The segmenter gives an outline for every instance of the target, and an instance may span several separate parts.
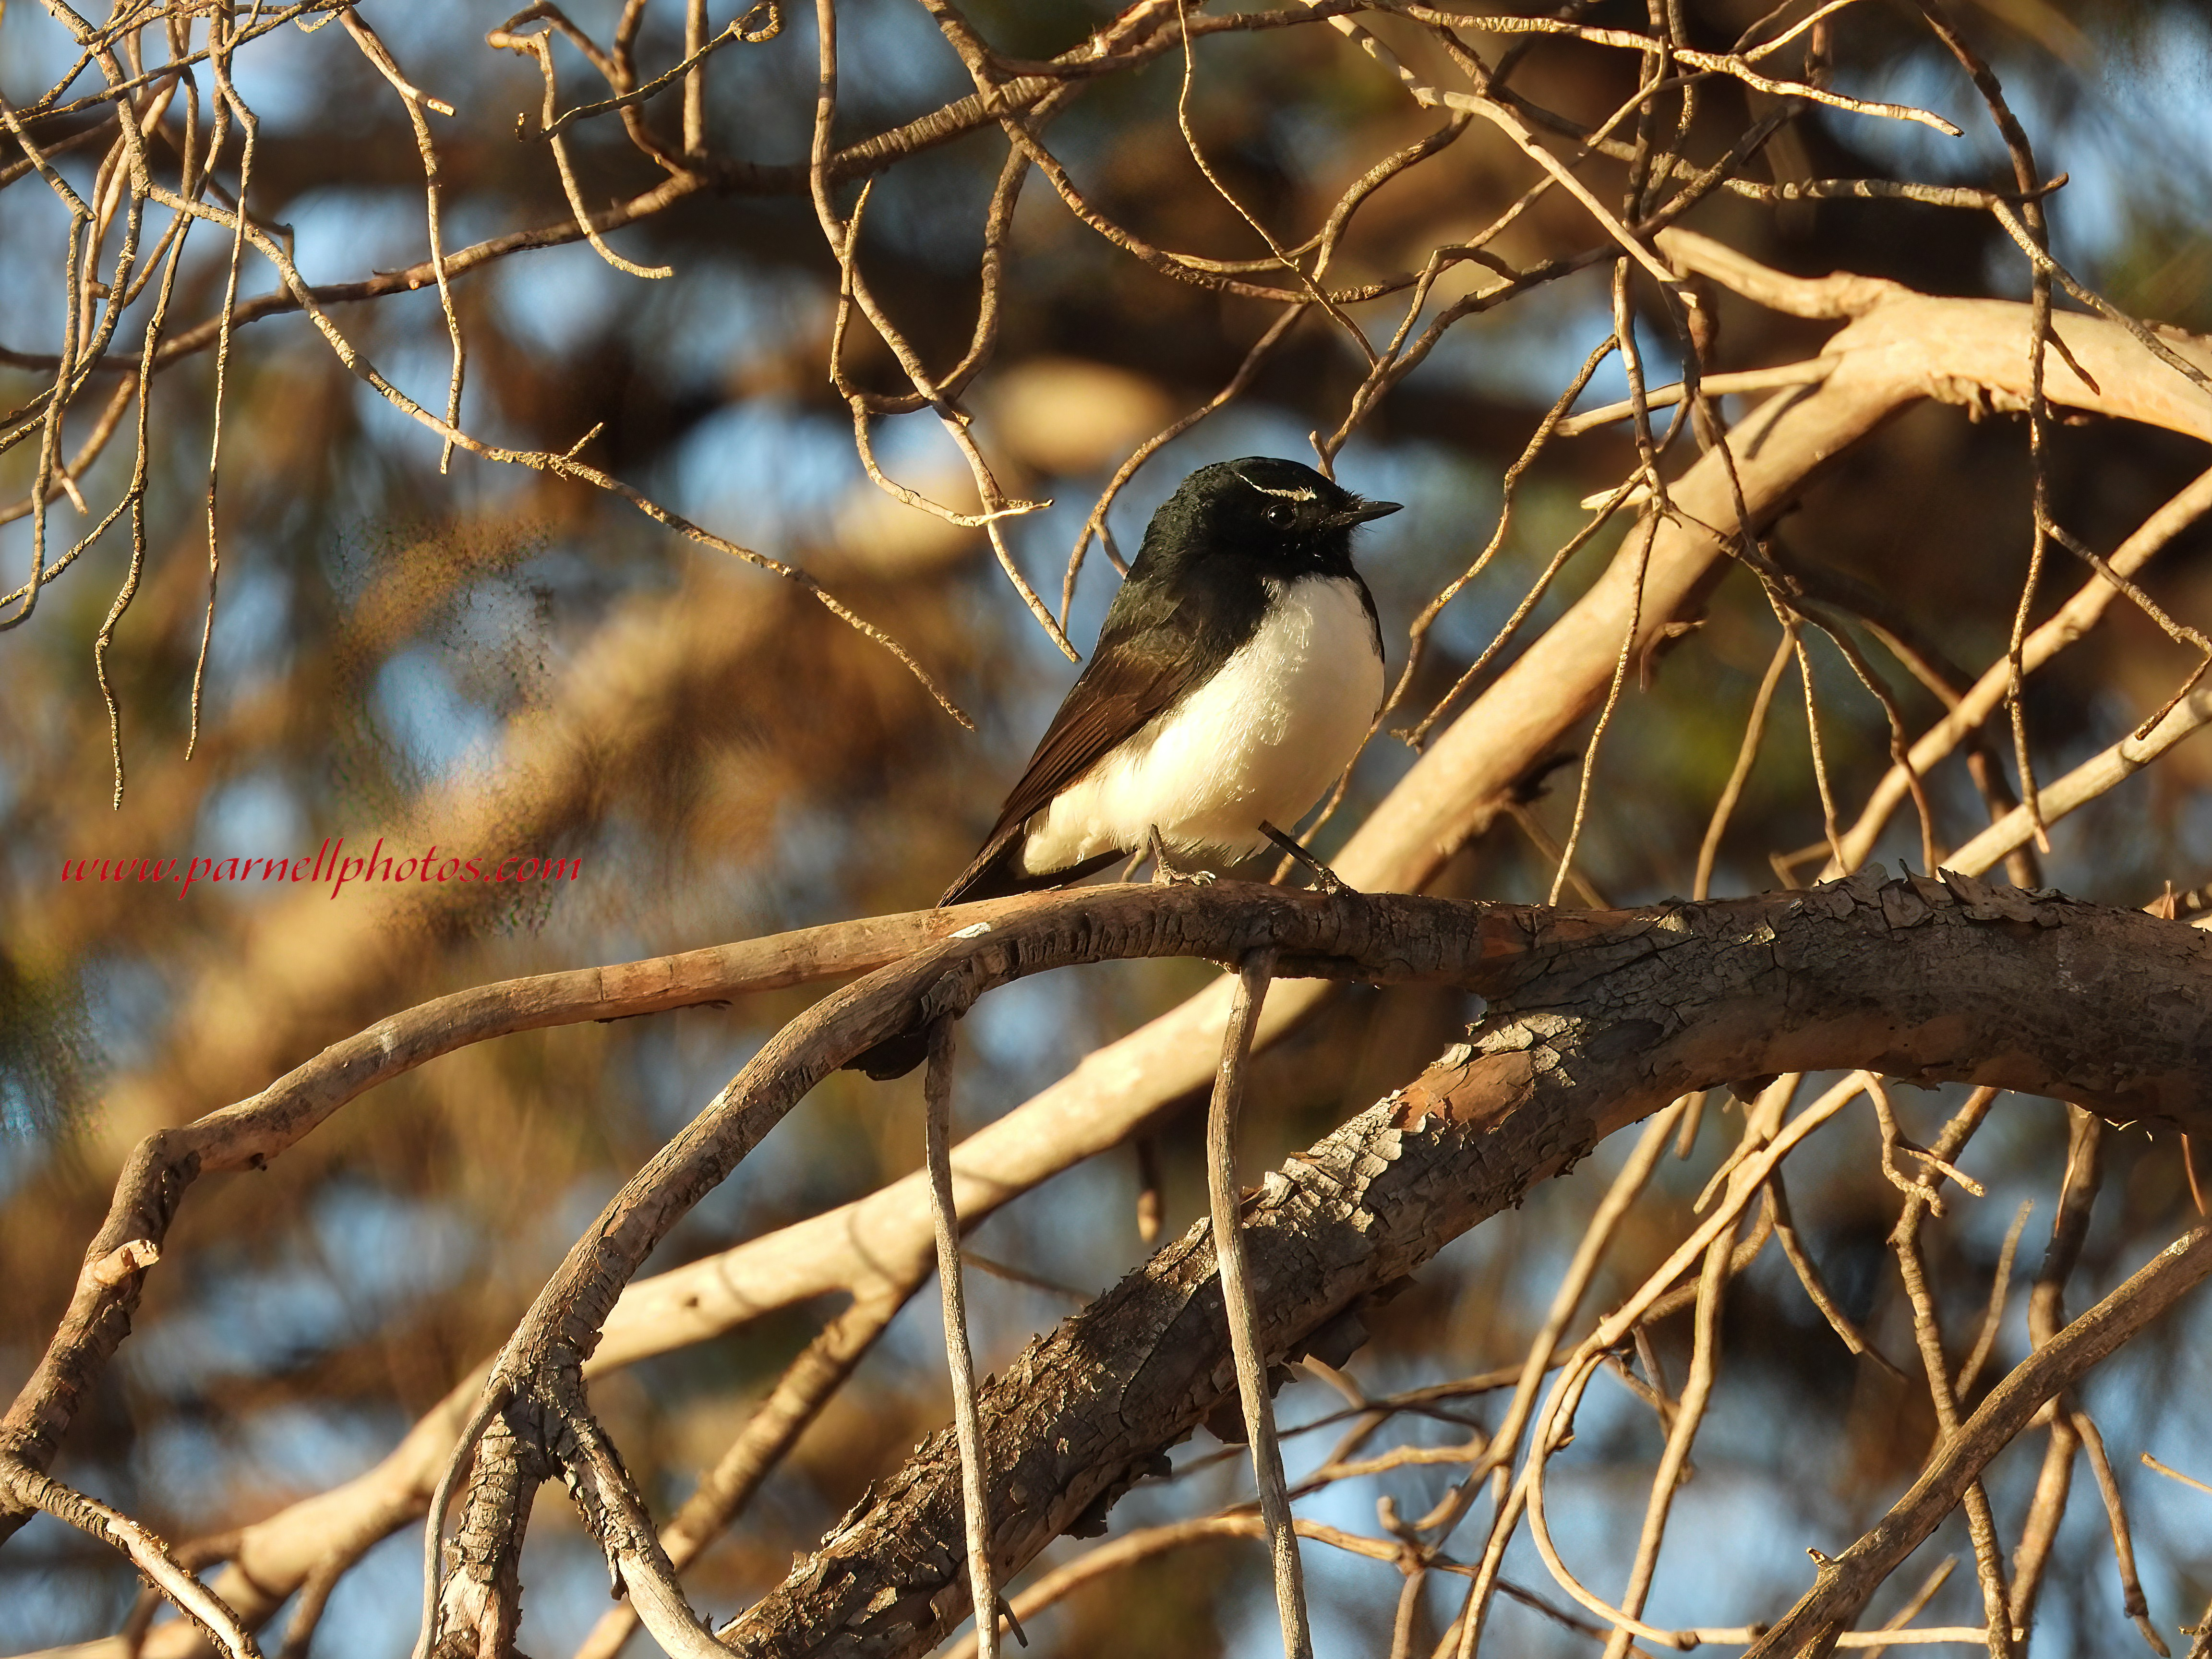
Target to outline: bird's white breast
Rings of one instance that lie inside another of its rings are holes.
[[[1033,873],[1064,868],[1104,852],[1141,848],[1152,824],[1174,852],[1243,857],[1265,846],[1262,820],[1290,831],[1352,760],[1382,702],[1384,666],[1357,585],[1340,577],[1305,577],[1286,584],[1269,580],[1270,604],[1257,631],[1211,678],[1108,755],[1030,820],[1021,862]]]

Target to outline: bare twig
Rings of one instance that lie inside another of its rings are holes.
[[[424,169],[430,259],[452,353],[445,417],[447,426],[459,427],[466,355],[445,258],[441,225],[441,182],[439,164],[424,110],[425,106],[452,117],[453,107],[420,92],[404,79],[384,43],[350,6],[340,16],[368,58],[400,94],[408,113]],[[449,470],[454,445],[448,438],[441,451],[441,473]]]
[[[2172,708],[2154,729],[2139,738],[2131,733],[2041,789],[2039,815],[2020,806],[1948,855],[1948,866],[1972,872],[1990,867],[2012,850],[2031,842],[2039,817],[2045,823],[2057,822],[2134,775],[2212,720],[2212,696],[2201,686]]]
[[[2148,1604],[2136,1572],[2134,1549],[2123,1499],[2100,1431],[2088,1414],[2077,1407],[2070,1413],[2075,1432],[2086,1450],[2106,1507],[2123,1598],[2123,1608],[2159,1659],[2169,1659],[2169,1650],[2149,1620]]]
[[[1650,1178],[1680,1109],[1676,1105],[1656,1114],[1593,1212],[1540,1328],[1514,1379],[1516,1391],[1498,1428],[1484,1445],[1468,1448],[1481,1460],[1453,1492],[1419,1523],[1419,1529],[1447,1536],[1464,1514],[1484,1479],[1517,1456],[1520,1443],[1545,1375],[1565,1360],[1557,1347],[1601,1264],[1620,1222]]]
[[[1954,1394],[1962,1399],[1969,1396],[1993,1347],[2005,1309],[2013,1261],[2020,1237],[2033,1206],[2033,1200],[2023,1200],[2005,1237],[1992,1277],[1990,1294],[1978,1334],[1966,1359],[1962,1363],[1954,1384]]]
[[[1703,375],[1698,380],[1698,396],[1720,397],[1755,391],[1818,384],[1837,366],[1832,360],[1814,359],[1806,362],[1763,369]],[[1632,398],[1579,414],[1559,423],[1557,436],[1573,436],[1630,417],[1635,413],[1636,403]],[[1682,383],[1645,390],[1643,400],[1647,410],[1679,404],[1689,392]]]
[[[1620,1607],[1627,1614],[1640,1615],[1650,1589],[1675,1492],[1686,1476],[1689,1456],[1717,1376],[1720,1308],[1731,1255],[1729,1238],[1722,1234],[1707,1248],[1699,1279],[1690,1372],[1676,1405],[1665,1447],[1652,1476],[1644,1521]],[[1617,1625],[1605,1647],[1607,1659],[1622,1659],[1630,1646],[1630,1631]]]
[[[1745,1659],[1778,1659],[1850,1618],[1872,1589],[1954,1509],[1988,1461],[2012,1441],[2044,1405],[2166,1310],[2212,1272],[2212,1230],[2198,1228],[2176,1240],[2143,1268],[2017,1366],[1946,1442],[1926,1469],[1879,1524],[1843,1553],[1822,1561],[1814,1588],[1750,1647]]]
[[[926,1154],[929,1171],[947,1359],[954,1398],[956,1429],[962,1457],[963,1516],[968,1551],[968,1571],[981,1659],[994,1659],[998,1650],[997,1600],[986,1498],[988,1478],[976,1398],[975,1370],[969,1339],[959,1243],[959,1226],[950,1164],[951,1115],[951,1020],[942,1017],[929,1026],[926,1095]]]
[[[1775,1233],[1803,1289],[1833,1331],[1851,1352],[1871,1358],[1894,1378],[1903,1381],[1905,1374],[1864,1335],[1833,1300],[1796,1231],[1788,1203],[1782,1173],[1778,1168],[1768,1177],[1767,1188],[1775,1212]]]
[[[2146,1467],[2192,1488],[2212,1494],[2212,1485],[2182,1473],[2164,1463],[2148,1452],[2140,1454],[2140,1460]]]
[[[661,1541],[673,1568],[681,1571],[738,1516],[766,1477],[861,1360],[920,1280],[918,1274],[903,1274],[894,1283],[859,1297],[824,1328],[792,1364],[734,1441],[662,1530]],[[606,1612],[576,1651],[575,1659],[615,1659],[637,1624],[635,1609],[624,1604]]]
[[[2130,576],[2212,507],[2212,471],[2207,471],[2153,514],[2110,557],[2108,566],[2117,575]],[[2002,661],[1984,673],[1948,713],[1915,743],[1909,754],[1913,767],[1923,775],[2002,703],[2007,691],[2008,667]],[[2094,627],[2121,590],[2100,576],[2085,586],[2023,641],[2021,666],[2033,673]],[[1907,791],[1904,770],[1893,767],[1873,793],[1859,818],[1844,836],[1841,863],[1862,861]]]
[[[1899,1631],[1905,1628],[1948,1580],[1959,1559],[1954,1555],[1947,1557],[1933,1569],[1906,1603],[1883,1623],[1882,1632]],[[1879,1659],[1887,1650],[1887,1643],[1869,1643],[1869,1659]],[[1838,1646],[1844,1645],[1850,1632],[1839,1638]]]
[[[1796,640],[1786,629],[1755,692],[1736,757],[1729,776],[1717,799],[1700,846],[1692,885],[1692,897],[1707,897],[1720,844],[1753,767],[1764,732],[1768,712],[1784,672],[1795,659]]]
[[[168,1601],[201,1628],[232,1659],[259,1659],[259,1650],[252,1635],[242,1627],[234,1613],[174,1559],[162,1541],[143,1525],[106,1504],[61,1485],[11,1455],[0,1455],[0,1485],[11,1504],[40,1510],[121,1552]]]
[[[488,44],[526,53],[536,58],[544,83],[540,128],[550,147],[562,187],[574,221],[592,249],[612,268],[641,278],[660,279],[674,276],[672,265],[645,266],[626,258],[605,240],[585,204],[564,138],[553,130],[558,99],[550,29],[526,34],[501,28],[491,31],[486,37]]]
[[[1269,1536],[1278,1613],[1287,1659],[1312,1659],[1312,1642],[1307,1621],[1303,1578],[1273,1417],[1267,1360],[1257,1337],[1258,1324],[1243,1238],[1236,1166],[1236,1130],[1251,1039],[1272,974],[1275,952],[1266,948],[1249,953],[1242,962],[1208,1118],[1208,1188],[1213,1236],[1238,1387],[1262,1515]]]

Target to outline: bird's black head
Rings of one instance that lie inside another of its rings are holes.
[[[1298,462],[1269,457],[1251,457],[1204,466],[1190,474],[1154,517],[1146,532],[1140,557],[1151,566],[1182,566],[1225,555],[1249,560],[1285,574],[1351,574],[1351,532],[1356,525],[1401,510],[1398,503],[1365,501]]]

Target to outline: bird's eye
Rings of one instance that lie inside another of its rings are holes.
[[[1294,514],[1292,509],[1287,503],[1277,502],[1269,505],[1264,511],[1263,516],[1269,524],[1279,528],[1288,527],[1293,522]]]

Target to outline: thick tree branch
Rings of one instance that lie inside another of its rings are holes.
[[[1248,1205],[1245,1230],[1255,1277],[1273,1292],[1258,1310],[1266,1353],[1281,1359],[1427,1261],[1444,1243],[1587,1156],[1604,1136],[1695,1088],[1780,1072],[1864,1066],[1913,1080],[1976,1082],[2101,1101],[2162,1099],[2166,1121],[2194,1121],[2212,1097],[2212,1015],[2190,988],[2212,968],[2212,943],[2154,934],[2126,914],[1972,884],[1966,898],[1925,878],[1884,882],[1869,873],[1807,893],[1639,911],[1557,915],[1484,907],[1474,924],[1484,947],[1460,979],[1492,1000],[1486,1020],[1419,1079],[1272,1172]],[[1233,1392],[1234,1378],[1209,1229],[1201,1224],[1084,1311],[1033,1343],[986,1392],[996,1560],[1020,1563],[1097,1513]],[[744,1655],[905,1655],[923,1652],[963,1615],[957,1461],[950,1434],[939,1433],[723,1638]],[[1332,968],[1285,937],[1280,974]]]

